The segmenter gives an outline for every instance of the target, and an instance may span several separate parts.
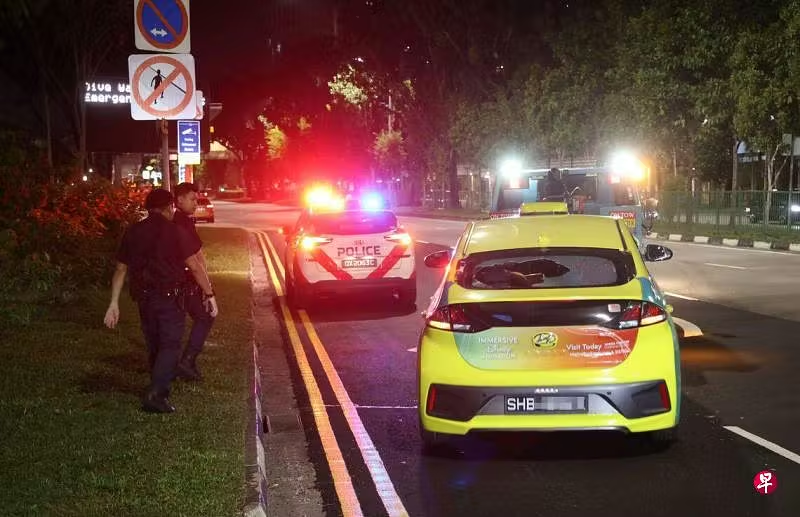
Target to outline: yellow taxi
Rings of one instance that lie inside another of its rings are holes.
[[[444,269],[444,276],[425,313],[425,327],[419,342],[418,382],[419,424],[424,451],[436,450],[451,435],[464,435],[473,431],[615,430],[645,436],[661,447],[673,441],[678,424],[681,393],[678,337],[664,296],[645,264],[672,258],[671,249],[651,243],[641,250],[624,221],[606,216],[564,214],[558,204],[529,205],[521,207],[520,217],[469,222],[453,250],[436,251],[425,258],[425,266]]]

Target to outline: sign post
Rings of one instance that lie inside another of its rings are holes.
[[[170,168],[168,122],[165,118],[159,121],[161,128],[161,132],[162,140],[161,144],[162,164],[162,187],[171,192],[171,177]]]

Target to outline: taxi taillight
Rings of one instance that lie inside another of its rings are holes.
[[[662,322],[667,319],[667,313],[663,308],[651,302],[639,301],[630,301],[620,316],[610,321],[606,326],[618,329],[624,329],[642,327]]]
[[[331,238],[314,236],[303,236],[300,241],[300,247],[303,249],[308,251],[312,250],[318,246],[330,243],[332,240]]]
[[[476,317],[470,315],[463,304],[454,304],[437,308],[427,319],[427,325],[435,329],[466,333],[473,333],[485,330],[490,327]]]

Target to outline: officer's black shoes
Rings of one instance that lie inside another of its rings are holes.
[[[171,404],[165,395],[161,395],[155,390],[150,389],[142,399],[142,408],[145,412],[154,413],[171,413],[175,411],[175,407],[171,405]]]
[[[191,381],[202,381],[202,376],[199,370],[194,362],[190,360],[185,358],[178,364],[176,373],[178,377],[184,380]]]

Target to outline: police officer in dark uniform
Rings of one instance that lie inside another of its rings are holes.
[[[173,197],[167,190],[155,189],[148,194],[145,204],[148,214],[147,218],[133,225],[126,231],[117,255],[117,265],[112,281],[112,291],[111,300],[104,321],[109,328],[114,328],[119,320],[119,298],[128,270],[130,274],[129,284],[131,296],[138,304],[141,326],[148,351],[151,371],[151,383],[142,400],[143,409],[148,412],[169,413],[175,410],[168,399],[170,387],[181,352],[181,342],[185,327],[186,312],[183,305],[186,284],[184,267],[188,267],[203,290],[207,310],[216,317],[218,311],[211,285],[197,257],[199,248],[193,246],[185,232],[173,223]]]
[[[177,373],[182,379],[201,381],[202,377],[196,361],[212,328],[215,318],[206,310],[203,298],[203,291],[187,268],[187,282],[190,286],[186,294],[185,307],[192,320],[192,326],[182,358],[178,365]],[[207,272],[205,259],[202,249],[202,242],[197,232],[193,215],[197,207],[198,189],[194,184],[187,182],[182,182],[174,189],[176,209],[173,220],[175,224],[184,229],[193,247],[199,248],[198,257],[203,267]]]

